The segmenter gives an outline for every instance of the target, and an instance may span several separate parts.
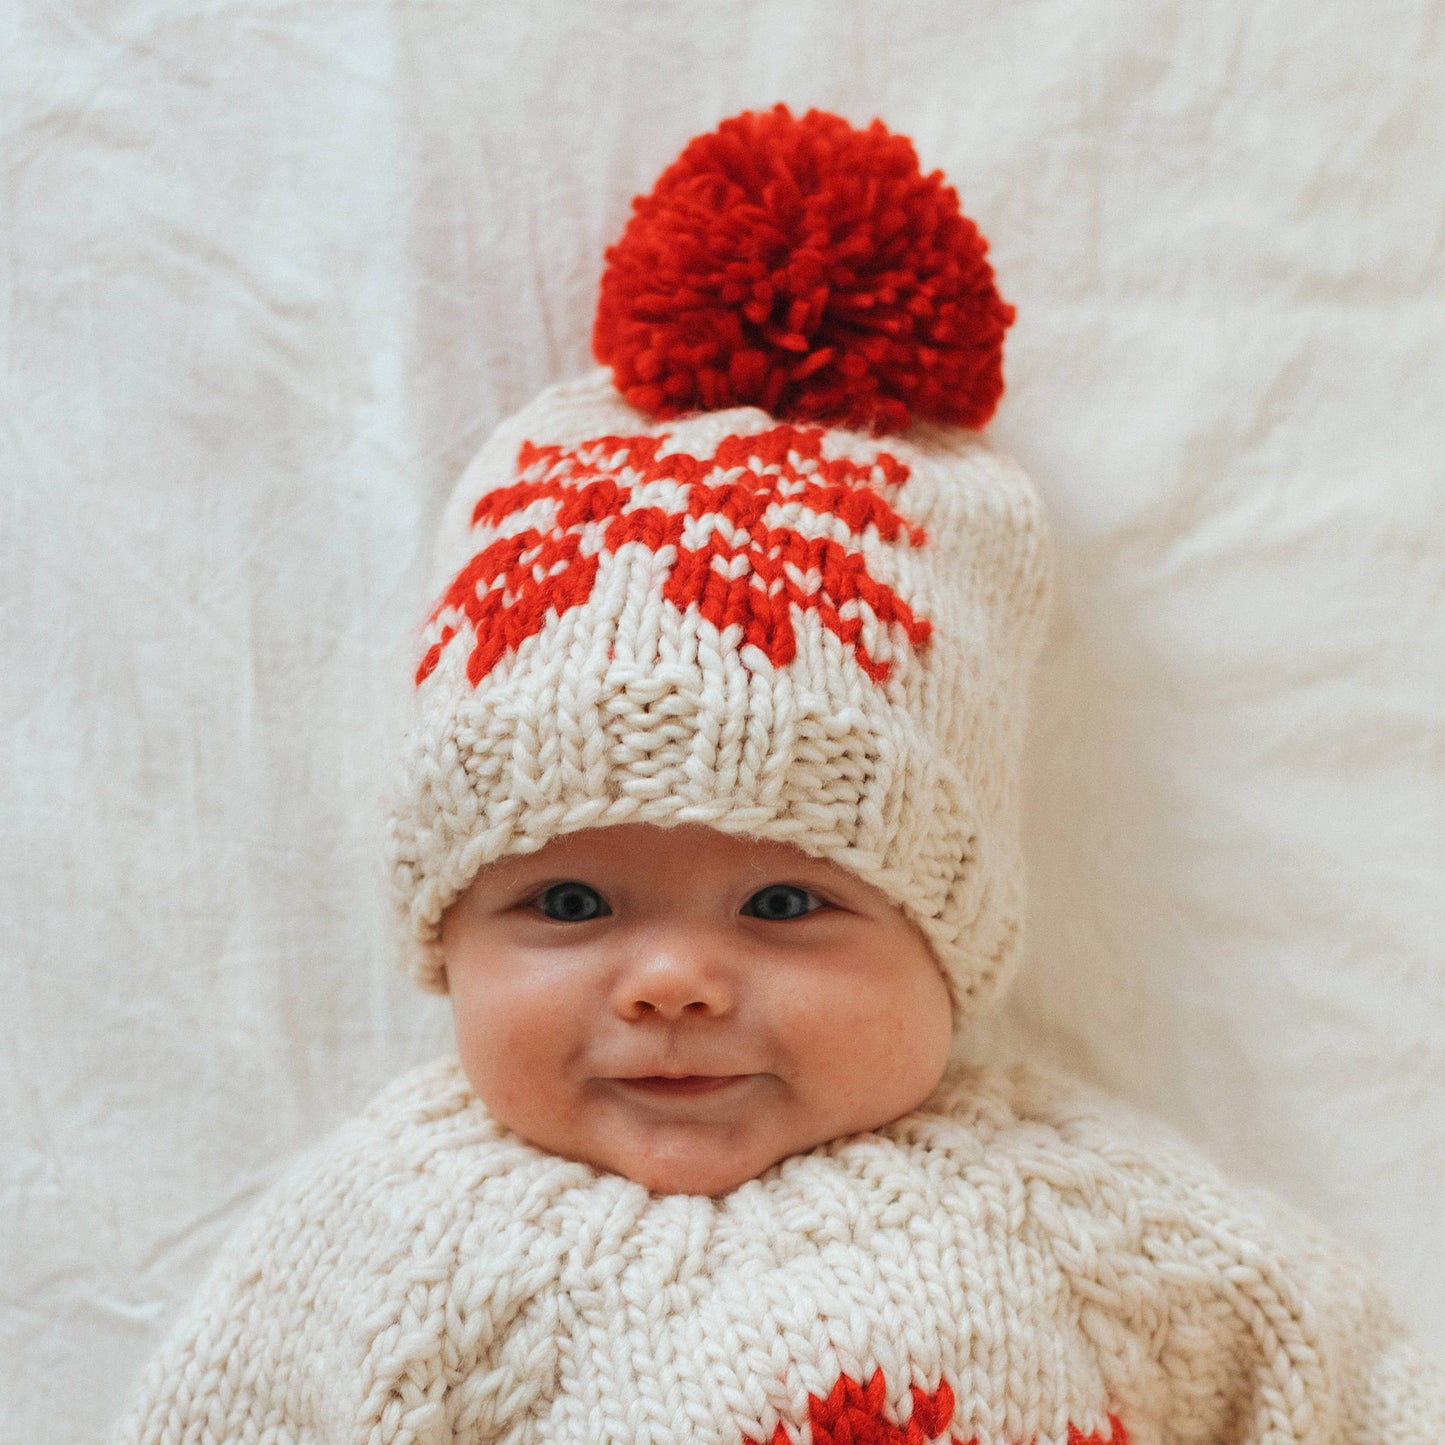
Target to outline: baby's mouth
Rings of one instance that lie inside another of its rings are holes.
[[[648,1076],[618,1079],[617,1082],[628,1088],[663,1097],[701,1095],[718,1092],[743,1082],[751,1076],[745,1075],[714,1075]]]

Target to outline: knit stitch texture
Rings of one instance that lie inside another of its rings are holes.
[[[983,1445],[1436,1445],[1445,1434],[1445,1374],[1415,1351],[1353,1255],[1267,1196],[1235,1190],[1173,1135],[1066,1080],[1034,1070],[955,1072],[925,1106],[888,1127],[789,1158],[721,1198],[652,1195],[640,1185],[536,1150],[492,1121],[449,1058],[402,1078],[272,1190],[228,1247],[187,1315],[147,1371],[114,1445],[490,1445],[831,1445],[955,1440]]]

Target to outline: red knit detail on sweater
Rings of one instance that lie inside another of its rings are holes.
[[[777,668],[795,656],[794,611],[810,610],[848,646],[869,678],[882,682],[892,664],[871,654],[863,636],[869,618],[921,648],[931,636],[931,623],[915,614],[889,585],[873,577],[854,540],[866,535],[902,546],[924,546],[926,533],[896,512],[885,496],[908,479],[908,467],[884,451],[867,461],[822,456],[823,430],[780,426],[758,434],[725,436],[710,457],[662,451],[668,436],[604,436],[565,446],[522,443],[517,459],[518,481],[482,495],[471,519],[486,539],[440,598],[428,622],[443,618],[442,632],[423,657],[415,678],[418,686],[433,672],[445,648],[464,626],[473,634],[466,674],[473,687],[548,620],[588,601],[602,556],[637,542],[665,560],[661,596],[680,611],[694,605],[722,633],[735,626],[734,647],[755,647]],[[542,514],[533,525],[516,525],[513,519],[534,508]]]
[[[813,1445],[929,1445],[949,1432],[956,1404],[953,1389],[943,1380],[931,1394],[916,1386],[911,1387],[912,1410],[906,1424],[893,1424],[884,1417],[887,1389],[883,1372],[876,1369],[865,1386],[842,1374],[826,1398],[808,1395],[808,1424]],[[1070,1423],[1068,1430],[1069,1445],[1128,1445],[1128,1437],[1120,1420],[1112,1414],[1108,1416],[1110,1434],[1084,1433]],[[796,1445],[785,1426],[779,1422],[767,1445]],[[758,1441],[746,1437],[743,1445],[763,1445]],[[964,1445],[956,1436],[950,1436],[951,1445]]]
[[[607,253],[592,341],[597,359],[613,368],[617,388],[638,408],[659,417],[749,403],[791,420],[828,422],[881,431],[901,429],[914,415],[978,428],[989,419],[1002,393],[1002,341],[1015,313],[996,290],[984,240],[939,171],[923,175],[912,143],[875,120],[865,131],[832,114],[811,110],[799,120],[780,104],[770,111],[747,112],[692,140],[647,196],[637,197],[624,235]]]

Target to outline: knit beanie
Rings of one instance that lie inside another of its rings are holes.
[[[446,990],[440,918],[485,864],[577,830],[627,823],[703,824],[733,835],[793,844],[874,884],[922,930],[947,981],[957,1026],[1001,988],[1019,951],[1023,889],[1018,837],[1018,780],[1028,678],[1045,622],[1052,568],[1041,504],[1025,475],[979,437],[1002,392],[1002,338],[1015,313],[997,294],[985,243],[939,172],[924,175],[908,139],[814,110],[798,119],[781,107],[738,116],[693,141],[644,198],[606,259],[593,338],[598,371],[549,389],[498,429],[463,475],[445,510],[436,552],[433,603],[419,643],[414,716],[392,805],[388,848],[410,972],[426,989]]]

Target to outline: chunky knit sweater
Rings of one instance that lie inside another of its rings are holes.
[[[1445,1375],[1412,1346],[1352,1256],[1267,1196],[1236,1190],[1164,1129],[1065,1080],[1032,1069],[954,1073],[924,1107],[887,1127],[790,1158],[723,1197],[667,1196],[534,1149],[489,1118],[451,1058],[405,1076],[272,1190],[226,1250],[188,1314],[146,1373],[116,1440],[161,1445],[514,1442],[518,1445],[926,1445],[1152,1445],[1156,1442],[1436,1445],[1445,1437]]]

